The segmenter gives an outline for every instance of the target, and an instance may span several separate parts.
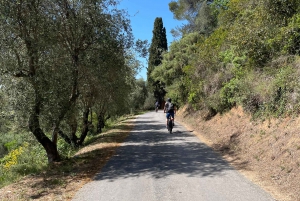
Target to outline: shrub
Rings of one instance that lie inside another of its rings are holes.
[[[300,14],[295,14],[290,20],[289,18],[289,22],[287,26],[281,28],[278,34],[272,39],[270,41],[271,46],[275,49],[280,53],[286,54],[299,55],[300,53]]]

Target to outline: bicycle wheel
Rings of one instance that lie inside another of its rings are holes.
[[[168,124],[168,128],[170,135],[172,133],[173,123],[171,119],[169,119]]]

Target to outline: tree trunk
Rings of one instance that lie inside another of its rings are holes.
[[[52,136],[52,142],[56,145],[57,145],[58,135],[59,130],[58,126],[55,125],[53,129]]]
[[[78,138],[76,134],[77,130],[77,122],[75,121],[74,123],[70,125],[71,131],[71,141],[73,146],[78,147]]]
[[[91,118],[90,123],[93,124],[93,119],[92,108],[90,108],[90,120]]]
[[[104,118],[104,114],[102,113],[100,113],[97,118],[98,121],[97,126],[97,133],[102,133],[102,128],[104,128],[105,122]]]
[[[66,142],[70,145],[72,144],[72,141],[63,131],[59,130],[58,132],[59,136],[63,138],[65,141]]]
[[[83,121],[82,130],[79,142],[78,143],[79,145],[83,145],[81,144],[85,141],[84,140],[86,137],[89,130],[88,116],[89,114],[89,107],[86,107],[83,113]]]
[[[78,137],[74,134],[72,133],[70,138],[68,135],[67,135],[61,130],[58,131],[59,136],[63,138],[65,141],[66,142],[70,145],[74,146],[72,147],[77,147],[79,146],[78,141]]]
[[[40,99],[37,97],[36,96],[35,105],[32,112],[30,116],[29,123],[29,128],[38,141],[43,146],[46,151],[48,159],[48,163],[52,163],[55,162],[60,161],[60,157],[58,152],[56,144],[51,141],[44,133],[40,127],[39,121],[40,105]]]

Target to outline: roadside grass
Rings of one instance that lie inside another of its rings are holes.
[[[66,200],[71,199],[73,195],[82,185],[90,180],[104,166],[111,156],[113,156],[117,147],[125,140],[133,127],[134,115],[127,115],[119,118],[109,124],[101,134],[95,135],[89,135],[85,141],[84,146],[77,150],[69,150],[67,154],[72,156],[68,157],[64,157],[63,161],[49,165],[45,160],[46,156],[40,157],[45,159],[40,161],[36,164],[33,160],[36,156],[27,154],[34,153],[25,151],[18,157],[18,163],[11,166],[10,170],[5,172],[5,169],[1,168],[0,173],[0,200],[29,200],[33,199],[42,200]],[[21,163],[20,158],[27,157],[26,163]],[[31,148],[29,145],[27,148]]]
[[[23,177],[27,175],[33,175],[38,173],[44,170],[47,166],[47,160],[43,153],[42,147],[38,145],[29,146],[29,142],[25,142],[20,145],[17,145],[12,148],[10,148],[9,153],[0,159],[0,188],[14,182],[19,180]]]

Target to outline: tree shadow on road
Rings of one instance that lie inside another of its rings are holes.
[[[159,132],[160,131],[154,129],[153,131],[149,130],[142,132],[136,129],[122,146],[119,148],[116,155],[115,155],[95,178],[95,180],[102,180],[107,179],[113,181],[117,179],[123,178],[145,176],[156,178],[161,178],[177,174],[184,174],[190,177],[213,177],[222,174],[224,171],[233,169],[223,159],[210,148],[204,144],[196,140],[194,136],[188,132],[177,131],[178,133],[171,134]],[[164,128],[164,125],[156,125],[160,128]]]

